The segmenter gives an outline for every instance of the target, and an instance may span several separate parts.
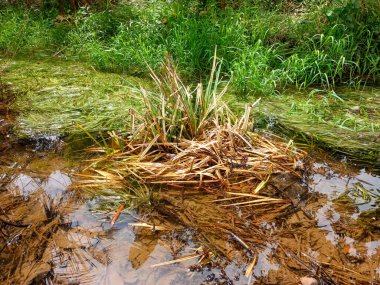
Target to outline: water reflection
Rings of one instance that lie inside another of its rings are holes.
[[[273,254],[278,245],[272,243],[268,243],[265,248],[265,249],[261,251],[258,255],[258,260],[254,270],[254,274],[256,277],[260,277],[267,276],[270,270],[278,270],[280,266],[278,264],[271,261],[271,257]]]
[[[157,232],[130,226],[129,223],[139,222],[136,213],[123,212],[113,228],[110,224],[113,213],[94,211],[101,203],[101,197],[78,204],[70,214],[66,212],[55,221],[58,226],[54,227],[45,251],[46,264],[51,264],[52,281],[46,280],[46,284],[104,284],[234,284],[248,284],[248,279],[244,275],[250,262],[244,252],[237,252],[233,261],[219,257],[211,267],[199,267],[196,259],[154,268],[150,266],[176,259],[194,252],[194,248],[204,245],[194,229],[186,229]],[[362,170],[349,172],[350,174],[340,172],[324,162],[314,164],[315,173],[308,182],[310,190],[318,195],[315,201],[305,203],[305,210],[311,213],[312,221],[302,218],[291,220],[288,216],[280,223],[272,222],[262,222],[260,229],[268,239],[254,249],[258,252],[257,263],[254,268],[250,284],[291,281],[298,282],[299,274],[304,274],[305,268],[295,264],[297,273],[291,273],[278,257],[282,247],[286,247],[301,256],[305,253],[314,265],[320,262],[335,262],[336,266],[348,265],[352,270],[368,272],[372,275],[380,276],[379,262],[380,240],[376,240],[377,235],[369,236],[365,233],[361,235],[355,235],[349,224],[359,219],[359,215],[369,209],[376,209],[376,196],[371,196],[368,200],[354,195],[357,188],[362,187],[373,193],[379,193],[380,177]],[[52,159],[49,167],[19,168],[17,163],[9,163],[9,167],[21,173],[13,174],[11,181],[6,187],[13,196],[21,195],[25,200],[25,204],[35,194],[40,191],[54,202],[59,201],[67,196],[67,187],[71,185],[70,172]],[[340,208],[337,202],[345,194],[350,200]],[[230,244],[231,251],[237,251],[236,240],[221,241]],[[46,221],[45,217],[37,217],[42,219],[40,228],[44,227]],[[19,244],[10,239],[14,247]],[[295,214],[302,216],[302,210]],[[247,227],[252,226],[247,219]],[[338,258],[347,258],[344,262]],[[52,203],[58,205],[62,207],[61,203]]]
[[[71,178],[66,174],[58,170],[54,170],[47,178],[32,177],[26,174],[21,174],[17,175],[7,187],[9,191],[15,195],[22,195],[26,199],[33,193],[40,189],[43,189],[47,196],[53,200],[57,200],[61,198],[66,191],[66,190],[72,183]]]
[[[379,256],[380,252],[380,240],[376,240],[378,241],[374,241],[368,242],[365,244],[367,248],[367,255],[368,257],[372,257],[374,255]]]
[[[202,268],[190,272],[189,267],[196,263],[196,259],[169,265],[160,266],[152,269],[153,265],[172,260],[175,258],[168,244],[175,241],[171,232],[153,232],[149,229],[140,229],[129,226],[128,223],[137,222],[136,218],[124,213],[120,217],[115,227],[111,228],[109,222],[102,222],[107,220],[107,214],[92,213],[91,208],[99,201],[95,199],[88,202],[70,215],[73,229],[79,229],[86,232],[91,231],[98,234],[103,233],[95,242],[89,242],[77,235],[75,239],[82,244],[92,244],[93,249],[104,254],[109,262],[101,262],[92,256],[87,256],[87,262],[95,266],[87,266],[87,270],[76,274],[78,282],[85,280],[90,284],[132,284],[200,284],[212,276],[221,280],[226,277],[220,269]],[[185,231],[175,238],[179,238],[183,244],[179,245],[178,257],[186,255],[193,252],[193,248],[198,246],[192,241],[190,232]],[[232,262],[224,269],[229,274],[234,275],[243,272],[244,268],[240,268]],[[68,274],[60,269],[55,270],[55,274],[64,277]],[[232,284],[247,284],[247,280],[244,276],[240,281],[236,281]],[[263,261],[269,253],[265,250],[262,254]],[[265,265],[261,268],[265,271]]]
[[[364,225],[376,227],[376,224],[379,218],[375,215],[366,214],[377,210],[380,205],[380,176],[369,172],[364,169],[355,170],[354,167],[344,171],[326,162],[313,164],[313,169],[314,173],[308,182],[309,189],[315,193],[322,194],[324,203],[315,210],[315,217],[318,227],[325,232],[325,238],[336,246],[342,246],[342,251],[349,257],[355,258],[349,260],[362,260],[363,254],[369,258],[375,256],[379,256],[380,240],[369,241],[365,243],[366,250],[361,248],[360,242],[353,237],[359,233],[343,230],[349,228],[356,223],[358,229]],[[368,230],[364,229],[358,232],[363,236],[373,239],[374,235],[368,235]],[[359,218],[368,216],[372,217],[372,221],[360,222]]]
[[[364,169],[359,170],[358,174],[341,174],[326,163],[315,163],[313,169],[316,173],[312,175],[309,185],[310,189],[327,196],[330,201],[337,198],[344,193],[349,193],[356,200],[356,204],[360,212],[379,206],[376,203],[376,196],[380,197],[380,176],[368,172]],[[374,194],[369,196],[367,201],[361,197],[352,195],[355,190],[359,191],[362,189]]]
[[[316,218],[318,227],[328,232],[326,235],[326,239],[330,241],[334,245],[338,244],[339,237],[335,232],[333,228],[332,224],[336,222],[340,219],[340,214],[335,211],[332,207],[332,203],[328,201],[328,203],[320,208],[316,213],[315,218]]]

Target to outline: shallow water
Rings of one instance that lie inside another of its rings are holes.
[[[1,155],[2,181],[8,180],[1,192],[2,208],[7,207],[9,197],[21,197],[23,202],[7,208],[7,216],[0,215],[1,220],[40,223],[42,218],[24,213],[25,217],[20,218],[21,208],[36,199],[40,201],[47,196],[51,209],[61,216],[59,225],[46,236],[48,243],[44,244],[42,257],[32,259],[36,264],[36,270],[30,270],[30,277],[19,268],[23,263],[11,268],[3,265],[9,263],[7,251],[19,247],[25,248],[16,254],[24,254],[32,236],[22,236],[17,227],[1,224],[3,231],[0,244],[6,243],[1,255],[1,282],[12,284],[23,281],[37,280],[42,261],[50,266],[41,271],[45,275],[40,282],[47,284],[248,284],[276,284],[297,284],[299,277],[312,274],[313,270],[300,267],[290,270],[278,255],[283,244],[294,250],[292,254],[304,255],[316,262],[329,262],[349,266],[354,271],[367,274],[368,278],[374,282],[380,278],[380,239],[378,214],[367,218],[366,214],[379,208],[380,176],[351,166],[340,168],[341,163],[333,160],[316,160],[312,165],[313,173],[303,179],[311,195],[308,202],[303,202],[303,211],[308,212],[315,222],[309,220],[299,211],[289,216],[282,222],[263,222],[261,227],[268,235],[268,241],[258,248],[257,262],[249,279],[243,275],[247,268],[246,259],[238,257],[247,254],[242,251],[236,252],[237,260],[229,261],[222,256],[215,258],[208,264],[198,263],[199,258],[157,267],[152,266],[195,253],[197,248],[204,245],[193,229],[174,225],[173,230],[159,231],[128,225],[137,222],[149,222],[148,216],[140,216],[134,212],[123,211],[113,228],[110,223],[116,209],[110,212],[101,209],[105,199],[99,198],[85,199],[73,190],[68,190],[74,179],[72,173],[78,169],[78,163],[66,155],[61,145],[61,152],[56,149],[35,151],[36,145],[14,147]],[[364,199],[354,191],[359,184],[374,195]],[[292,229],[292,237],[281,233],[280,227]],[[232,251],[236,251],[233,240],[228,239]],[[43,213],[42,203],[39,209]]]
[[[380,222],[379,217],[380,175],[320,153],[311,153],[310,169],[301,182],[289,184],[286,178],[273,182],[274,186],[288,192],[293,203],[292,210],[275,220],[263,221],[256,228],[254,208],[251,215],[238,206],[226,212],[232,216],[231,222],[224,217],[228,224],[243,221],[246,229],[254,228],[256,236],[244,236],[245,241],[254,247],[256,262],[249,278],[244,275],[252,262],[253,254],[247,251],[239,239],[243,233],[218,233],[218,225],[211,224],[208,232],[197,226],[197,220],[187,223],[161,212],[148,209],[137,212],[124,210],[115,225],[111,227],[111,220],[117,209],[117,196],[107,200],[100,197],[91,198],[72,187],[75,180],[74,174],[82,167],[83,157],[68,151],[68,146],[55,136],[37,137],[31,142],[12,141],[7,135],[10,128],[7,117],[0,126],[0,250],[0,284],[298,284],[302,276],[312,276],[330,285],[330,277],[341,280],[336,284],[378,284],[380,279]],[[200,211],[199,216],[204,216],[219,208],[217,204],[210,205],[206,199],[220,199],[212,194],[199,193],[185,195],[183,204],[191,205],[187,215]],[[131,225],[131,223],[145,223],[163,226],[166,230],[157,230]],[[172,264],[167,262],[200,253],[204,255]],[[192,205],[199,205],[203,208],[191,209]],[[228,251],[224,252],[217,251],[218,246]]]
[[[267,128],[294,137],[309,144],[315,144],[340,154],[358,163],[362,162],[364,166],[370,163],[380,170],[380,115],[378,106],[380,101],[380,88],[367,86],[359,90],[352,90],[345,88],[338,88],[333,91],[311,89],[307,90],[289,90],[280,96],[263,97],[257,110],[260,117],[256,122],[258,126]]]

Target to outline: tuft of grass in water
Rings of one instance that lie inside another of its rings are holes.
[[[182,82],[170,60],[163,66],[163,75],[159,76],[151,71],[159,92],[153,95],[142,88],[141,92],[144,98],[146,108],[142,115],[137,114],[128,137],[111,136],[111,141],[106,147],[99,141],[96,146],[88,150],[92,152],[106,153],[106,157],[95,158],[88,168],[94,173],[81,175],[90,179],[78,182],[85,187],[100,186],[122,188],[128,186],[131,181],[153,185],[170,184],[180,187],[194,185],[198,188],[206,188],[221,184],[230,186],[247,183],[255,189],[255,195],[263,188],[272,172],[295,172],[295,160],[303,157],[305,153],[292,147],[291,142],[287,144],[273,137],[273,142],[265,137],[250,132],[252,122],[250,115],[254,104],[246,107],[244,115],[238,120],[223,102],[222,98],[228,87],[218,88],[220,82],[219,75],[220,69],[215,56],[209,82],[204,88],[200,83],[193,91]],[[254,176],[247,180],[246,175]],[[237,163],[239,159],[246,162]],[[113,152],[108,151],[109,147]]]
[[[95,146],[88,149],[89,152],[100,154],[91,159],[84,172],[77,174],[80,178],[73,187],[86,190],[96,195],[101,195],[120,204],[118,214],[125,206],[130,207],[142,206],[147,204],[152,205],[164,197],[171,188],[181,188],[185,191],[199,189],[213,192],[224,189],[229,191],[230,198],[213,200],[208,202],[221,203],[221,207],[241,206],[246,207],[262,207],[264,213],[268,207],[279,212],[285,209],[290,205],[288,200],[270,197],[263,193],[272,174],[285,173],[298,176],[297,161],[305,156],[304,152],[293,147],[292,142],[286,143],[272,136],[272,139],[250,132],[251,126],[250,114],[253,106],[248,106],[243,116],[238,120],[221,100],[228,87],[218,88],[220,81],[219,75],[220,69],[215,56],[209,81],[204,87],[201,83],[193,90],[182,82],[170,60],[164,64],[162,77],[151,70],[151,74],[157,86],[158,93],[150,93],[141,88],[146,108],[142,115],[136,115],[136,124],[132,124],[129,136],[121,136],[111,133],[107,145],[104,139],[97,141]],[[164,192],[160,189],[163,185],[167,186]],[[117,213],[111,224],[117,219]]]

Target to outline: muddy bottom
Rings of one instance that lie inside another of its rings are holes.
[[[286,208],[224,207],[224,202],[209,202],[221,198],[221,194],[210,194],[167,190],[156,207],[137,212],[124,210],[115,224],[111,227],[111,220],[118,207],[118,197],[87,197],[74,189],[69,189],[73,182],[73,173],[79,170],[80,162],[65,152],[65,146],[61,141],[47,140],[27,145],[21,144],[6,148],[0,155],[0,284],[299,284],[302,277],[308,276],[324,284],[378,284],[380,277],[380,223],[379,218],[380,176],[322,156],[311,164],[312,171],[299,182],[279,176],[272,179],[271,185],[287,193],[292,204]],[[53,148],[45,147],[53,143]]]

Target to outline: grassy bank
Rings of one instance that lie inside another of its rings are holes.
[[[24,54],[40,54],[58,55],[85,60],[101,70],[124,72],[134,75],[147,75],[147,63],[154,69],[159,69],[159,65],[165,58],[165,53],[170,53],[181,74],[189,78],[202,78],[208,73],[214,50],[218,46],[218,55],[223,61],[222,73],[232,79],[232,86],[236,91],[244,94],[249,93],[270,94],[289,86],[303,87],[316,86],[320,88],[330,89],[341,84],[352,86],[363,84],[373,84],[378,81],[380,68],[379,51],[379,33],[380,21],[377,16],[380,9],[380,4],[374,0],[345,0],[332,3],[327,1],[281,2],[276,5],[270,5],[265,1],[237,1],[228,5],[222,9],[210,0],[206,6],[197,1],[177,1],[170,3],[165,1],[145,2],[138,4],[120,4],[101,11],[82,9],[71,17],[57,18],[57,10],[29,10],[13,8],[0,9],[0,49],[5,55]]]

